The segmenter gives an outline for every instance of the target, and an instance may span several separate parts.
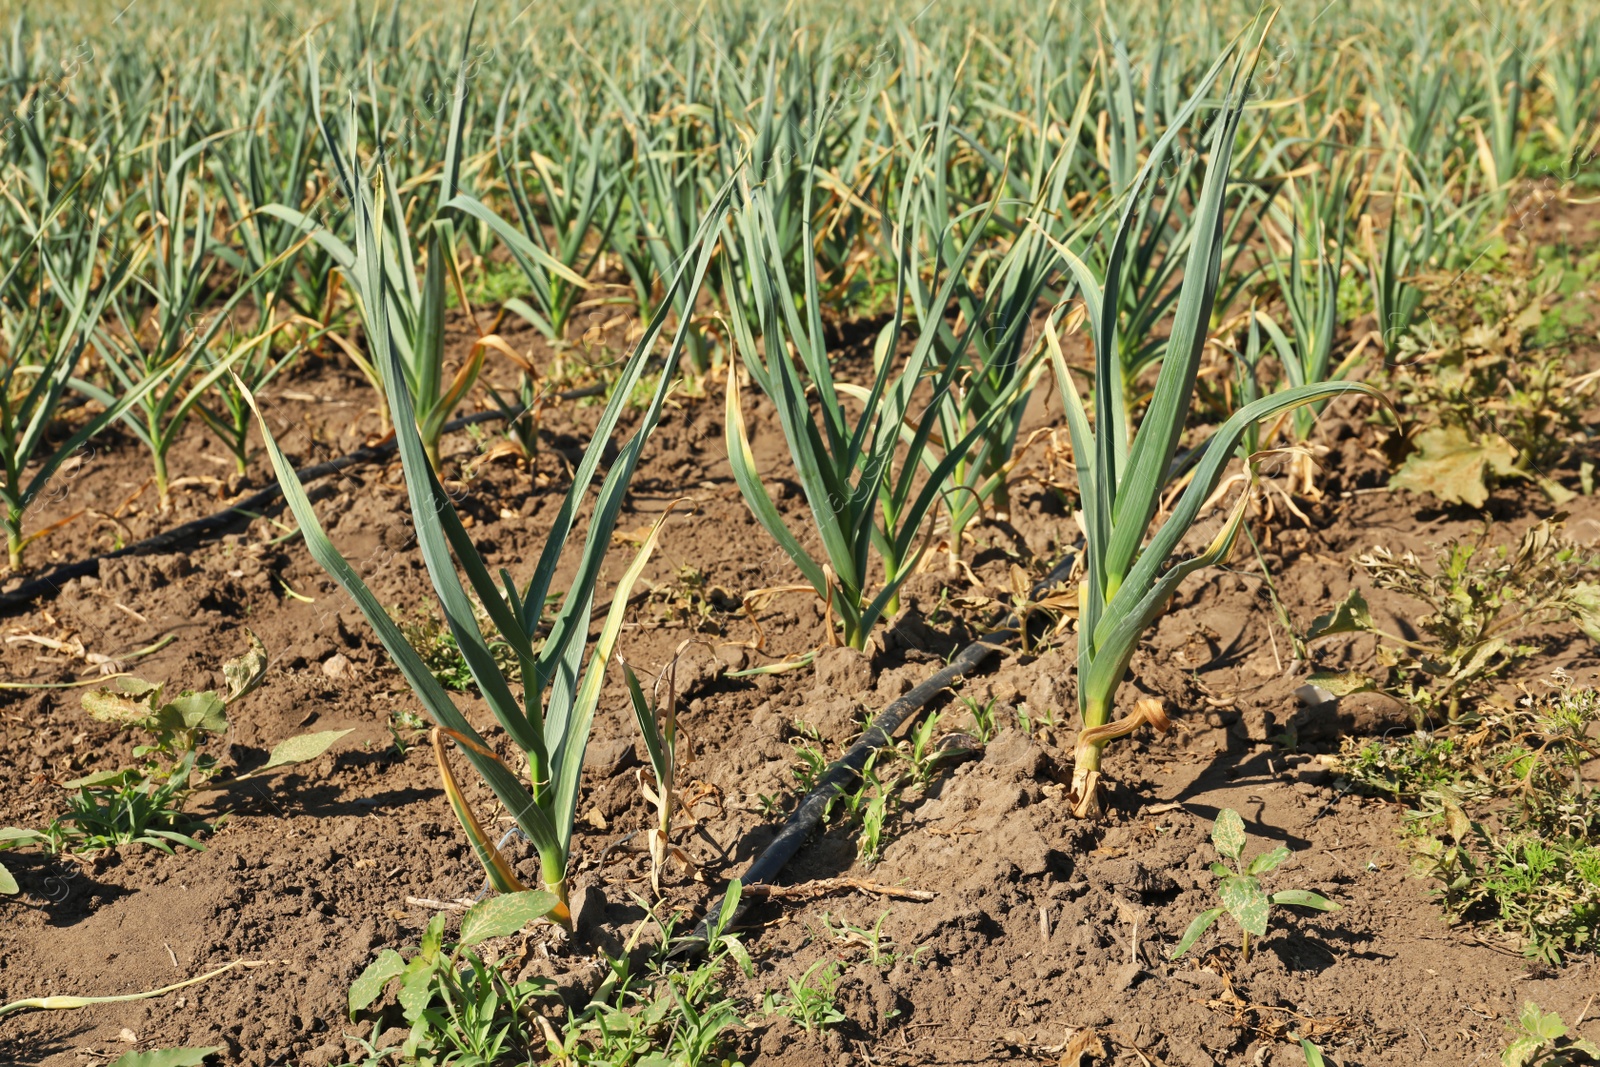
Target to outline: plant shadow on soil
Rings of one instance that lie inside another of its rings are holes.
[[[1214,821],[1222,806],[1198,802],[1198,798],[1217,795],[1217,791],[1273,782],[1279,776],[1274,762],[1283,763],[1283,754],[1231,745],[1215,755],[1207,766],[1181,791],[1171,799],[1171,803],[1182,804],[1186,811],[1204,820]],[[1261,816],[1267,802],[1257,798],[1247,807],[1239,809],[1245,819],[1253,839],[1284,845],[1295,851],[1303,850],[1311,844],[1309,839],[1263,822]],[[1122,797],[1129,815],[1136,815],[1143,802],[1137,795],[1124,793]]]
[[[13,851],[6,855],[6,865],[16,879],[39,887],[39,892],[17,903],[20,908],[42,916],[45,926],[55,928],[69,927],[80,923],[99,909],[136,891],[119,884],[114,877],[101,880],[88,871],[101,868],[101,864],[76,862],[72,857]]]
[[[11,1061],[20,1064],[42,1063],[70,1055],[74,1049],[81,1047],[81,1042],[90,1035],[93,1028],[90,1024],[69,1025],[57,1028],[55,1033],[33,1035],[17,1040],[8,1040],[1,1046]]]

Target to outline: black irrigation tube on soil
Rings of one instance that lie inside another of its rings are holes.
[[[884,708],[846,753],[827,768],[817,783],[785,821],[777,835],[741,876],[741,885],[770,885],[820,825],[828,806],[847,786],[860,777],[869,757],[892,742],[895,734],[905,722],[928,705],[956,679],[970,671],[1000,649],[1022,624],[1013,611],[998,622],[999,628],[965,646],[948,664]],[[692,934],[670,953],[676,957],[697,955],[705,950],[710,920],[721,912],[721,899],[713,901]],[[1071,571],[1079,552],[1073,549],[1029,594],[1034,601]],[[736,923],[751,905],[753,898],[743,897],[732,921]]]
[[[41,597],[57,595],[66,581],[95,573],[101,561],[160,552],[223,530],[273,503],[282,492],[279,483],[274,483],[216,513],[194,520],[123,548],[63,565],[6,593],[0,593],[0,613],[24,606]],[[360,448],[337,458],[297,469],[296,476],[304,483],[383,458],[395,451],[396,443],[392,435],[377,445]],[[509,417],[509,412],[487,411],[459,418],[446,424],[442,432],[454,432],[472,425]]]

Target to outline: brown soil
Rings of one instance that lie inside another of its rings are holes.
[[[1375,700],[1344,721],[1300,721],[1298,751],[1276,746],[1306,668],[1293,664],[1252,555],[1190,579],[1132,664],[1137,689],[1165,698],[1177,728],[1164,738],[1117,743],[1108,752],[1110,816],[1098,826],[1072,820],[1064,798],[1074,701],[1073,634],[995,662],[963,684],[961,695],[995,703],[1002,730],[980,755],[945,772],[890,822],[881,863],[857,864],[857,828],[835,821],[791,865],[790,883],[844,874],[933,892],[930,903],[851,895],[757,907],[745,932],[758,972],[733,984],[751,1019],[738,1055],[756,1065],[1056,1062],[1070,1030],[1097,1027],[1117,1064],[1302,1064],[1290,1031],[1309,1035],[1346,1065],[1493,1063],[1524,999],[1575,1019],[1596,987],[1592,959],[1556,971],[1532,966],[1488,929],[1448,929],[1398,844],[1399,808],[1343,790],[1322,761],[1344,730],[1406,729],[1405,719]],[[483,878],[443,798],[426,744],[399,751],[386,723],[415,702],[358,613],[285,530],[279,513],[178,553],[118,560],[5,620],[0,676],[56,683],[85,676],[87,665],[16,637],[70,638],[113,658],[175,633],[177,641],[129,669],[196,690],[220,684],[220,664],[258,634],[274,657],[267,684],[232,711],[229,760],[247,770],[279,739],[313,728],[355,730],[321,761],[217,796],[213,812],[229,814],[199,853],[130,848],[89,858],[6,852],[23,892],[6,900],[0,955],[5,999],[48,994],[112,995],[159,987],[241,958],[267,962],[155,1000],[9,1018],[0,1027],[0,1062],[77,1066],[152,1045],[225,1045],[227,1063],[327,1065],[348,1054],[344,1034],[376,1035],[343,1013],[348,986],[379,948],[413,944],[438,902],[475,895]],[[731,595],[792,580],[791,568],[746,513],[723,459],[720,395],[673,407],[648,449],[620,529],[637,530],[681,496],[695,505],[674,515],[648,573],[661,592],[637,603],[622,651],[639,670],[657,671],[691,638],[678,671],[702,831],[683,838],[713,887],[740,873],[775,832],[762,795],[793,804],[796,722],[807,724],[837,757],[870,715],[934,670],[1005,599],[1014,558],[1042,576],[1075,537],[1042,448],[1019,471],[1011,521],[978,528],[968,557],[979,583],[937,569],[913,580],[902,617],[872,658],[829,652],[813,668],[765,678],[726,679],[722,668],[782,660],[820,642],[822,606],[806,595],[780,596],[759,617],[765,648],[749,650],[757,630],[716,595],[703,621],[667,604],[685,566]],[[1301,523],[1274,518],[1266,555],[1288,615],[1303,627],[1352,583],[1351,554],[1374,543],[1416,548],[1477,528],[1477,517],[1381,490],[1384,464],[1363,445],[1361,412],[1335,411],[1325,421],[1327,495]],[[564,946],[543,929],[524,934],[567,985],[591,983],[596,949],[616,950],[645,918],[629,894],[649,892],[645,856],[607,847],[647,822],[626,698],[614,677],[596,727],[575,852],[577,886],[590,890],[587,940]],[[82,558],[217,509],[229,486],[219,447],[196,425],[178,447],[174,470],[223,479],[180,491],[173,511],[157,514],[149,492],[126,504],[146,477],[146,458],[130,440],[107,439],[65,476],[37,523],[92,509],[38,545],[37,564]],[[0,692],[0,825],[41,826],[61,810],[60,781],[130,762],[133,739],[87,717],[72,691]],[[1176,964],[1166,956],[1191,917],[1213,903],[1208,826],[1224,806],[1244,814],[1255,849],[1283,842],[1296,851],[1274,885],[1319,890],[1345,906],[1332,915],[1281,915],[1248,964],[1217,934]],[[537,553],[594,409],[567,403],[547,413],[548,448],[532,472],[492,461],[455,488],[486,555],[517,570]],[[429,599],[397,465],[355,468],[314,492],[329,532],[385,602],[408,612]],[[365,384],[333,366],[312,366],[270,398],[271,419],[296,463],[346,452],[376,426]],[[818,1037],[758,1011],[761,997],[825,957],[848,960],[837,996],[850,1021]],[[754,445],[795,530],[811,528],[776,425],[747,390]],[[822,916],[882,930],[898,959],[880,968],[827,934]],[[1551,509],[1537,493],[1502,490],[1493,504],[1505,540]],[[1594,681],[1595,653],[1575,639],[1537,663]],[[698,916],[712,889],[673,874],[670,903]],[[1355,640],[1318,651],[1323,667],[1365,663],[1372,648]],[[1580,497],[1568,529],[1591,540],[1600,534],[1600,503]],[[1056,401],[1041,390],[1032,424],[1050,424]],[[488,710],[464,694],[460,703],[490,737]],[[963,704],[942,702],[949,726],[970,726]],[[1019,706],[1039,725],[1031,738],[1013,727]],[[474,451],[465,433],[448,441],[459,461]],[[488,813],[487,791],[467,782],[469,796]],[[1405,607],[1373,593],[1376,612]]]

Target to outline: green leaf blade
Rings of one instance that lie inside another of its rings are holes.
[[[521,892],[494,896],[475,905],[466,912],[461,922],[460,941],[461,946],[472,946],[490,938],[508,936],[520,930],[530,923],[549,914],[560,903],[554,894],[540,890],[528,890]]]
[[[1334,609],[1314,620],[1306,636],[1308,640],[1335,634],[1371,632],[1374,626],[1369,607],[1360,590],[1352,588]]]
[[[1225,911],[1221,908],[1214,908],[1201,913],[1192,920],[1182,937],[1168,958],[1176,959],[1188,952],[1198,940]]]
[[[1246,933],[1256,937],[1264,936],[1267,930],[1270,902],[1258,880],[1251,876],[1238,876],[1224,881],[1219,888],[1219,896],[1224,907]]]
[[[403,957],[393,949],[384,949],[351,985],[348,996],[348,1012],[353,1021],[357,1013],[369,1007],[382,993],[389,981],[402,973],[406,966]]]
[[[1343,906],[1311,891],[1301,890],[1284,890],[1273,894],[1269,899],[1273,905],[1288,905],[1304,907],[1326,912],[1341,910]]]
[[[1291,854],[1287,846],[1281,846],[1256,857],[1248,866],[1245,872],[1249,875],[1258,875],[1270,872],[1275,869],[1288,859]]]
[[[111,1063],[110,1067],[197,1067],[210,1057],[222,1053],[221,1047],[180,1047],[139,1051],[131,1051],[124,1054]]]
[[[1218,813],[1213,825],[1211,837],[1214,845],[1220,854],[1237,861],[1246,843],[1245,827],[1241,816],[1234,809],[1224,809]]]
[[[264,771],[291,764],[307,762],[321,756],[340,739],[353,732],[352,728],[307,733],[287,739],[274,747],[267,762],[259,770]]]

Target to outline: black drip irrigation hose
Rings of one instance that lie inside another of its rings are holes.
[[[56,567],[48,573],[0,595],[0,613],[24,606],[41,597],[58,595],[62,585],[73,579],[96,573],[102,560],[159,553],[224,530],[275,502],[282,489],[275,480],[272,484],[216,513],[197,519],[120,549]],[[296,469],[296,476],[303,483],[341,472],[349,468],[382,459],[395,451],[398,444],[392,436],[376,445],[359,448],[338,458]],[[454,432],[479,423],[515,417],[516,412],[485,411],[454,420],[444,425],[443,432]]]
[[[770,885],[818,827],[831,802],[860,776],[870,756],[892,743],[894,736],[906,721],[922,710],[957,679],[978,666],[1017,633],[1023,623],[1011,611],[997,624],[999,628],[965,646],[948,664],[887,706],[848,751],[830,766],[785,822],[777,835],[740,878],[742,886]],[[706,950],[710,920],[721,913],[721,899],[714,901],[691,935],[679,942],[670,955],[679,958],[698,955]],[[1069,574],[1079,554],[1074,549],[1029,594],[1034,601]],[[743,897],[731,922],[737,923],[754,901],[751,897]]]

